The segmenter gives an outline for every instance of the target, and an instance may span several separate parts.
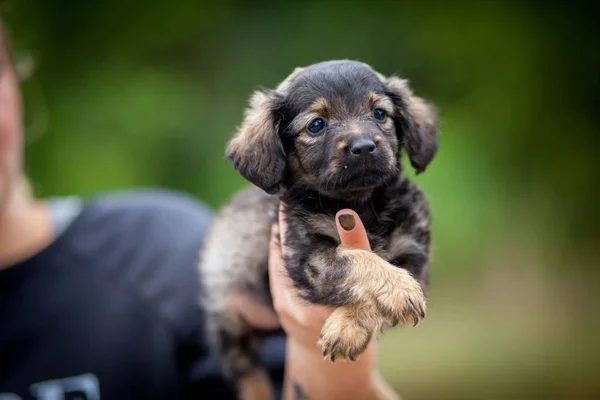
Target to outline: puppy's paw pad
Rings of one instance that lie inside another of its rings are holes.
[[[372,336],[372,332],[352,321],[344,318],[340,318],[334,314],[326,322],[323,328],[317,344],[321,347],[323,358],[333,363],[341,361],[355,361],[358,357],[366,348]]]

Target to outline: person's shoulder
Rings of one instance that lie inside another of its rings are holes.
[[[85,199],[83,210],[76,226],[77,236],[95,239],[100,242],[109,241],[112,247],[125,247],[131,249],[143,250],[149,253],[171,254],[174,249],[188,251],[192,244],[199,246],[209,226],[213,216],[211,209],[199,200],[185,193],[164,189],[145,188],[124,190],[92,196]]]
[[[132,272],[137,269],[149,267],[147,261],[151,260],[153,265],[170,264],[170,269],[175,268],[173,263],[188,263],[197,257],[202,241],[212,219],[212,212],[207,205],[187,194],[167,189],[131,189],[89,197],[84,203],[84,208],[75,227],[73,236],[84,237],[89,244],[88,248],[111,248],[114,254],[122,254],[121,261],[128,261],[128,269]]]
[[[166,189],[133,189],[87,197],[84,208],[71,232],[72,244],[80,250],[81,259],[89,260],[87,265],[106,279],[128,285],[130,292],[150,304],[179,331],[186,329],[197,316],[196,304],[199,293],[199,280],[197,266],[201,244],[214,214],[209,207],[190,195]]]
[[[189,222],[195,222],[200,221],[205,223],[212,218],[212,210],[204,203],[188,194],[168,189],[140,188],[142,189],[131,189],[93,196],[87,199],[87,207],[92,208],[97,212],[103,214],[139,215],[161,217],[193,219]]]

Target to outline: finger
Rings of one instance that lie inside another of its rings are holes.
[[[269,278],[270,289],[274,307],[279,317],[287,321],[296,317],[294,310],[294,300],[291,298],[294,297],[295,289],[291,280],[287,274],[285,267],[285,263],[282,254],[281,237],[284,236],[277,224],[273,224],[270,243],[268,267],[270,280]]]
[[[269,279],[271,294],[274,300],[282,300],[285,290],[289,285],[286,278],[289,278],[285,275],[284,264],[280,242],[280,229],[277,224],[273,224],[271,232],[271,238],[269,246],[269,256],[268,261]]]
[[[279,215],[279,226],[274,225],[272,229],[272,235],[270,245],[269,268],[271,295],[279,311],[284,313],[301,324],[305,324],[308,321],[314,320],[315,317],[325,319],[331,312],[330,308],[310,304],[300,299],[297,295],[297,290],[287,272],[284,261],[286,229],[287,228],[286,217],[282,206],[280,206]]]
[[[279,225],[279,229],[281,242],[282,256],[286,255],[285,254],[285,250],[284,243],[287,230],[287,221],[286,216],[284,210],[284,204],[280,202],[279,209],[279,213],[278,217]]]
[[[371,248],[365,228],[359,216],[355,211],[348,209],[341,209],[336,215],[336,224],[341,243],[345,247],[367,250],[371,251]]]
[[[279,210],[279,222],[273,226],[270,246],[270,250],[273,254],[269,260],[269,273],[272,285],[282,289],[295,291],[293,283],[291,279],[288,275],[285,266],[285,255],[286,249],[285,244],[287,228],[286,218],[283,210],[283,206],[281,203]]]

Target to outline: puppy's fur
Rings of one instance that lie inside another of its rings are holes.
[[[413,94],[405,80],[383,76],[365,64],[352,61],[329,61],[297,69],[275,89],[258,91],[253,94],[243,122],[228,145],[226,155],[236,168],[253,186],[240,192],[220,210],[210,229],[201,252],[200,268],[204,287],[202,303],[208,314],[208,336],[225,376],[235,383],[241,398],[268,398],[270,389],[256,362],[260,336],[239,317],[229,299],[233,293],[246,292],[271,304],[268,287],[267,261],[271,228],[277,221],[279,202],[283,203],[289,228],[285,240],[287,270],[302,298],[313,303],[337,307],[324,326],[318,343],[325,358],[333,362],[344,359],[355,360],[365,349],[371,338],[383,329],[400,324],[417,324],[427,313],[424,289],[427,285],[430,240],[428,203],[419,188],[403,176],[400,157],[405,150],[416,172],[423,172],[438,150],[436,116],[432,105]],[[341,208],[352,208],[359,214],[366,228],[373,252],[341,247],[334,216]]]

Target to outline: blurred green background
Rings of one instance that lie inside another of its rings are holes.
[[[410,80],[416,93],[433,101],[441,110],[442,132],[440,152],[428,171],[417,179],[430,197],[434,216],[432,280],[429,316],[419,328],[394,329],[383,337],[380,362],[383,373],[406,399],[600,399],[600,293],[598,211],[600,68],[598,2],[564,1],[265,1],[214,1],[173,0],[166,2],[91,0],[3,0],[0,12],[7,23],[24,73],[31,72],[23,84],[26,118],[26,168],[38,194],[44,196],[96,193],[130,187],[161,186],[187,191],[216,208],[245,183],[223,158],[225,142],[239,123],[249,95],[257,86],[273,87],[296,67],[327,59],[348,58],[367,62],[384,74],[396,73]]]

